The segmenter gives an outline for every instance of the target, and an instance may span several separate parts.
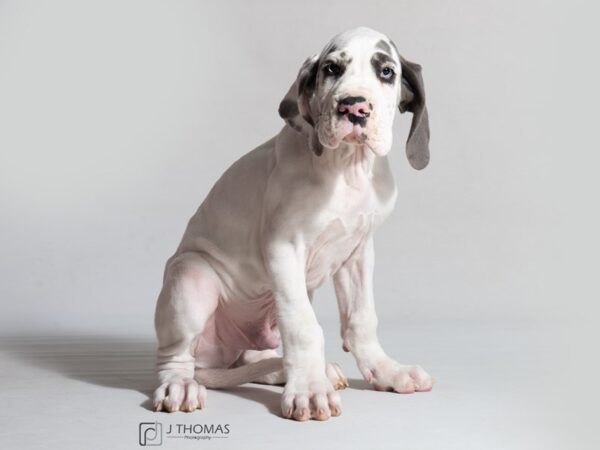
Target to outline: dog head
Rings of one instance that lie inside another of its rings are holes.
[[[377,155],[386,155],[392,146],[392,126],[396,108],[403,112],[409,111],[413,113],[412,123],[406,146],[406,152],[411,166],[418,170],[426,167],[429,161],[429,125],[421,67],[403,58],[392,41],[382,34],[368,28],[357,28],[336,35],[324,48],[320,55],[309,56],[300,69],[297,78],[280,104],[279,115],[295,130],[307,136],[310,148],[319,156],[326,149],[334,150],[343,143],[351,145],[365,145]]]

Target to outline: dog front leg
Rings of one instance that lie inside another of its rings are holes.
[[[376,329],[378,322],[374,306],[373,285],[374,254],[372,237],[368,237],[355,251],[336,273],[333,278],[341,319],[341,332],[345,350],[352,352],[365,379],[378,390],[387,390],[402,393],[411,393],[417,391],[429,391],[432,387],[432,378],[419,366],[401,365],[387,355],[382,348],[377,337]]]
[[[286,242],[271,247],[268,252],[268,264],[273,281],[273,291],[277,307],[277,317],[283,345],[283,364],[286,377],[286,383],[281,403],[283,416],[302,421],[312,418],[318,420],[326,420],[331,416],[337,416],[342,412],[340,399],[326,373],[323,331],[318,323],[310,302],[306,287],[304,254],[302,248]]]

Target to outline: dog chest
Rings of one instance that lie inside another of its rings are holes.
[[[375,213],[358,215],[354,220],[336,218],[329,222],[310,244],[306,250],[306,278],[307,288],[311,290],[320,286],[331,276],[332,276],[366,237],[374,224]]]

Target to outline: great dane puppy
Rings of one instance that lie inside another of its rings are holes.
[[[406,393],[431,390],[432,378],[419,366],[401,365],[384,353],[376,334],[377,321],[373,296],[373,230],[388,216],[396,201],[396,189],[386,156],[392,145],[392,124],[396,109],[412,112],[412,124],[406,146],[408,161],[417,170],[429,164],[429,126],[420,66],[403,58],[389,38],[368,28],[358,28],[336,35],[319,54],[306,59],[278,110],[286,124],[279,134],[242,157],[221,176],[189,223],[178,249],[165,265],[164,284],[157,303],[155,321],[158,343],[157,369],[160,385],[154,394],[155,410],[188,411],[206,407],[206,388],[220,388],[250,381],[285,384],[281,405],[285,418],[325,420],[342,412],[337,389],[348,385],[338,366],[325,363],[323,333],[311,305],[313,291],[332,276],[339,306],[344,351],[352,352],[365,379],[377,389]],[[283,359],[274,351],[282,344]]]

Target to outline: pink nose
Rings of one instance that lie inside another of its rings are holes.
[[[345,115],[352,116],[355,118],[366,118],[370,116],[371,107],[364,97],[347,97],[339,101],[338,112]],[[351,119],[353,117],[348,117]]]

